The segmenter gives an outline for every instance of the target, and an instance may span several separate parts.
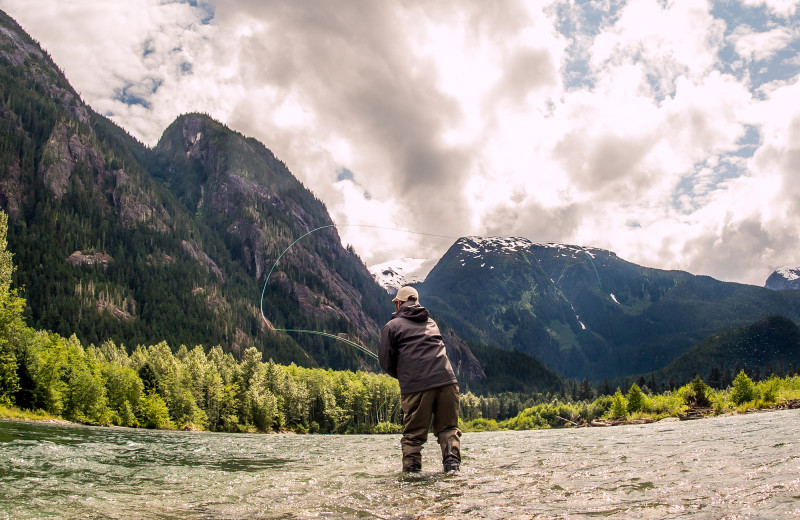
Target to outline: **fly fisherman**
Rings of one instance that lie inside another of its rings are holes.
[[[460,432],[458,428],[459,388],[438,327],[425,308],[420,305],[417,290],[405,285],[399,289],[395,298],[396,311],[391,319],[382,330],[379,354],[380,365],[389,374],[399,380],[403,413],[402,464],[404,472],[421,472],[421,446],[427,441],[428,431],[433,417],[433,431],[441,447],[444,472],[458,471],[460,463]]]

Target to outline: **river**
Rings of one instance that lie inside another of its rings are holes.
[[[462,471],[455,476],[441,475],[436,445],[429,443],[423,453],[423,473],[405,477],[400,471],[399,436],[236,435],[209,433],[157,431],[0,421],[0,519],[58,518],[75,519],[241,519],[377,518],[382,519],[461,518],[513,519],[546,518],[800,518],[800,409],[689,421],[615,427],[464,434]]]

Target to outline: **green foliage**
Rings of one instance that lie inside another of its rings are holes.
[[[526,409],[512,419],[497,423],[501,429],[520,429],[562,427],[589,423],[598,418],[610,419],[616,421],[643,420],[648,421],[677,416],[685,411],[688,403],[695,404],[697,400],[712,408],[714,414],[746,411],[750,408],[765,408],[787,400],[800,398],[800,375],[784,378],[772,377],[768,380],[753,384],[750,389],[749,400],[745,401],[735,387],[722,391],[714,391],[699,378],[676,390],[649,396],[640,391],[628,392],[635,400],[638,393],[642,394],[642,405],[631,413],[630,402],[618,388],[613,396],[603,395],[592,402],[580,401],[565,403],[555,400],[549,403],[540,403]],[[463,427],[469,431],[473,430],[473,423],[480,426],[482,418],[464,422]],[[742,372],[738,378],[741,386],[745,386],[749,378]]]
[[[142,398],[141,405],[142,425],[147,428],[164,429],[172,429],[174,426],[170,418],[169,410],[165,402],[161,396],[154,391],[151,391]]]
[[[373,432],[377,434],[397,434],[402,433],[402,425],[394,423],[388,422],[381,422],[376,425]]]
[[[627,412],[630,414],[636,413],[644,410],[645,406],[646,397],[638,385],[634,384],[631,385],[626,397],[627,401]]]
[[[735,404],[739,405],[754,399],[755,395],[755,390],[753,382],[742,369],[733,381],[733,388],[731,394],[731,399]]]
[[[165,343],[137,347],[129,356],[123,347],[107,341],[99,347],[84,348],[75,337],[65,338],[48,332],[27,333],[23,350],[32,374],[30,392],[36,397],[31,409],[81,422],[155,428],[204,429],[233,432],[291,430],[300,433],[386,433],[402,431],[398,381],[386,375],[361,372],[324,370],[260,361],[252,350],[246,353],[240,363],[216,346],[207,352],[201,346],[179,348],[175,355]],[[467,391],[461,398],[461,426],[467,431],[549,428],[586,424],[599,419],[623,420],[675,416],[702,394],[719,414],[736,410],[736,406],[762,407],[783,399],[800,399],[800,375],[753,383],[742,371],[730,391],[713,391],[699,378],[674,392],[648,396],[633,384],[626,397],[618,388],[613,396],[601,396],[594,400],[565,401],[546,395],[503,394],[492,396],[477,396]]]
[[[228,432],[290,430],[299,432],[348,433],[397,430],[400,420],[400,396],[398,382],[389,376],[360,372],[324,370],[264,363],[257,357],[255,349],[248,350],[241,363],[217,346],[206,352],[198,345],[190,350],[182,346],[175,355],[166,343],[137,347],[129,356],[124,348],[109,341],[98,347],[84,348],[74,336],[68,339],[52,333],[38,332],[29,335],[30,341],[25,347],[33,373],[30,391],[37,397],[31,408],[40,408],[50,414],[79,422],[153,428],[205,429]]]
[[[493,419],[478,418],[464,423],[459,426],[462,431],[476,432],[487,431],[497,431],[501,429],[497,422]]]
[[[763,401],[767,403],[774,403],[776,400],[781,387],[781,379],[774,375],[767,380],[762,382],[761,387],[763,388],[758,392],[762,397]]]
[[[132,427],[138,426],[136,415],[139,410],[143,392],[143,384],[137,373],[130,367],[111,362],[101,363],[101,372],[105,382],[109,409],[114,411],[111,417],[111,422],[116,425]]]
[[[459,414],[461,419],[468,422],[480,418],[495,420],[505,420],[517,416],[522,410],[543,402],[548,402],[552,401],[552,395],[539,393],[535,394],[504,392],[499,394],[478,396],[468,391],[461,394],[459,405]]]
[[[628,411],[628,404],[625,398],[618,388],[613,397],[612,403],[610,408],[608,412],[608,417],[612,419],[623,419],[627,417]]]
[[[710,389],[698,375],[693,380],[683,391],[684,402],[689,406],[708,407],[712,404],[707,395]]]
[[[19,367],[18,356],[20,352],[20,337],[25,328],[22,318],[25,301],[17,295],[17,291],[11,288],[12,277],[14,270],[12,255],[7,249],[7,230],[8,216],[0,210],[0,404],[11,404],[13,397],[20,389]]]

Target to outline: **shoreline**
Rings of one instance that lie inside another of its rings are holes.
[[[709,408],[691,407],[677,416],[667,416],[659,419],[653,418],[621,419],[597,419],[587,422],[577,423],[561,418],[565,422],[564,426],[555,428],[534,428],[523,430],[504,429],[492,430],[464,430],[469,433],[479,433],[485,431],[528,431],[544,429],[561,429],[607,427],[647,424],[666,422],[679,422],[705,419],[709,418],[772,412],[795,409],[800,409],[800,399],[784,399],[784,402],[761,408],[750,408],[742,412],[729,412],[721,414],[716,414]],[[0,421],[76,427],[84,426],[115,429],[164,431],[194,433],[213,433],[275,435],[300,435],[300,433],[290,430],[285,430],[269,432],[217,432],[209,430],[195,429],[175,429],[137,428],[122,426],[84,423],[51,416],[34,416],[35,412],[26,412],[20,409],[4,407],[0,412]],[[347,435],[349,434],[306,433],[302,435]],[[350,435],[387,435],[387,433],[360,433]],[[8,414],[1,412],[14,411],[20,412]],[[31,416],[22,416],[27,413]]]

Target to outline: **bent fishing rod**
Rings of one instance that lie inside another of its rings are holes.
[[[325,229],[343,227],[356,227],[369,228],[428,236],[452,239],[458,239],[459,237],[392,228],[373,225],[357,224],[345,224],[338,226],[335,224],[327,224],[313,229],[300,236],[281,252],[271,267],[266,278],[262,291],[260,303],[260,309],[262,317],[265,323],[270,330],[275,332],[298,333],[310,334],[330,338],[342,342],[375,359],[378,360],[378,356],[363,345],[354,342],[348,339],[346,334],[342,333],[334,335],[326,332],[302,329],[288,329],[275,327],[266,317],[264,311],[264,300],[266,288],[270,278],[273,272],[283,256],[294,246],[301,240],[314,233]],[[602,292],[602,285],[599,274],[592,258],[592,255],[582,247],[576,246],[585,253],[594,270],[599,286]]]
[[[262,291],[260,305],[261,314],[267,327],[273,332],[302,333],[316,335],[325,337],[340,341],[378,360],[378,356],[364,346],[349,340],[344,333],[334,335],[326,332],[301,329],[294,329],[276,328],[266,317],[264,311],[264,300],[266,288],[272,273],[283,256],[296,244],[301,240],[311,234],[324,229],[342,227],[357,227],[370,228],[414,234],[453,239],[457,239],[458,237],[398,229],[371,225],[349,224],[338,226],[335,224],[328,224],[311,230],[305,233],[296,239],[285,249],[281,253],[273,264],[267,275]]]

